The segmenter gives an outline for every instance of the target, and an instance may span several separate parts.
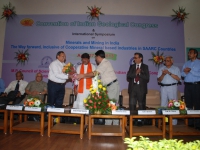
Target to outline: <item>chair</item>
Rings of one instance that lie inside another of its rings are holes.
[[[64,98],[63,103],[64,106],[71,105],[70,102],[70,96],[72,93],[72,89],[70,88],[65,88],[65,94]]]
[[[129,106],[129,98],[128,89],[124,89],[121,91],[121,95],[123,96],[123,101],[122,106],[128,108]]]
[[[179,91],[177,91],[177,96],[178,100],[181,100],[182,96],[181,97],[181,92]]]
[[[160,93],[158,90],[150,89],[149,89],[147,94],[146,97],[146,106],[150,108],[156,108],[160,106],[161,106],[161,102]]]

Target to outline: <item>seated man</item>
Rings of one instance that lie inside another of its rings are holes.
[[[4,90],[5,90],[5,86],[4,82],[2,78],[0,78],[0,95],[3,94]]]
[[[16,80],[12,81],[5,90],[3,94],[1,95],[0,100],[0,104],[6,104],[6,105],[11,101],[13,101],[13,104],[18,104],[24,99],[25,95],[25,87],[27,86],[28,82],[24,81],[23,80],[23,75],[21,71],[17,71],[19,72],[16,72]]]
[[[28,83],[27,87],[25,89],[26,94],[29,96],[33,97],[37,97],[44,102],[44,95],[47,94],[47,83],[41,80],[43,80],[43,75],[41,73],[37,73],[36,76],[35,80]]]

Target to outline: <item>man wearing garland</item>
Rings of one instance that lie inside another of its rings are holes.
[[[88,96],[90,92],[89,90],[91,85],[92,85],[92,78],[86,78],[88,79],[84,78],[86,79],[80,79],[78,83],[78,86],[75,92],[76,95],[77,93],[77,97],[75,102],[74,100],[73,108],[84,109],[85,109],[85,107],[83,101]],[[94,65],[90,63],[90,57],[88,53],[85,53],[81,55],[81,58],[82,64],[78,66],[76,70],[77,74],[82,74],[89,73],[95,70],[95,66]]]

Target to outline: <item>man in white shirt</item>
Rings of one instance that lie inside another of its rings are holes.
[[[84,109],[85,109],[85,107],[83,101],[88,96],[90,92],[89,90],[91,85],[92,85],[92,78],[86,78],[88,79],[83,79],[79,80],[77,90],[76,89],[77,97],[75,102],[74,100],[73,108]],[[94,65],[90,63],[90,57],[88,53],[85,53],[81,55],[81,58],[82,64],[78,66],[76,70],[78,75],[79,74],[89,73],[95,70],[95,66]]]
[[[5,90],[3,94],[1,95],[0,102],[2,104],[7,104],[11,101],[13,101],[13,104],[18,104],[24,99],[25,95],[25,89],[28,83],[29,82],[27,82],[23,80],[21,79],[23,79],[23,75],[21,71],[18,71],[16,74],[16,80],[12,81]]]
[[[62,72],[63,68],[65,65],[66,56],[64,52],[63,51],[59,51],[56,56],[57,59],[52,62],[49,67],[48,82],[47,87],[48,85],[48,98],[47,103],[52,106],[55,106],[57,108],[62,108],[63,101],[65,93],[65,84],[67,79],[71,76]]]

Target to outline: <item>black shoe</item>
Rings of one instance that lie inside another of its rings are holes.
[[[190,127],[194,127],[194,125],[190,124],[191,125],[187,125]]]
[[[200,130],[200,127],[195,127],[195,129]]]
[[[144,125],[144,124],[143,120],[139,119],[136,121],[136,126],[139,126],[140,127]]]

